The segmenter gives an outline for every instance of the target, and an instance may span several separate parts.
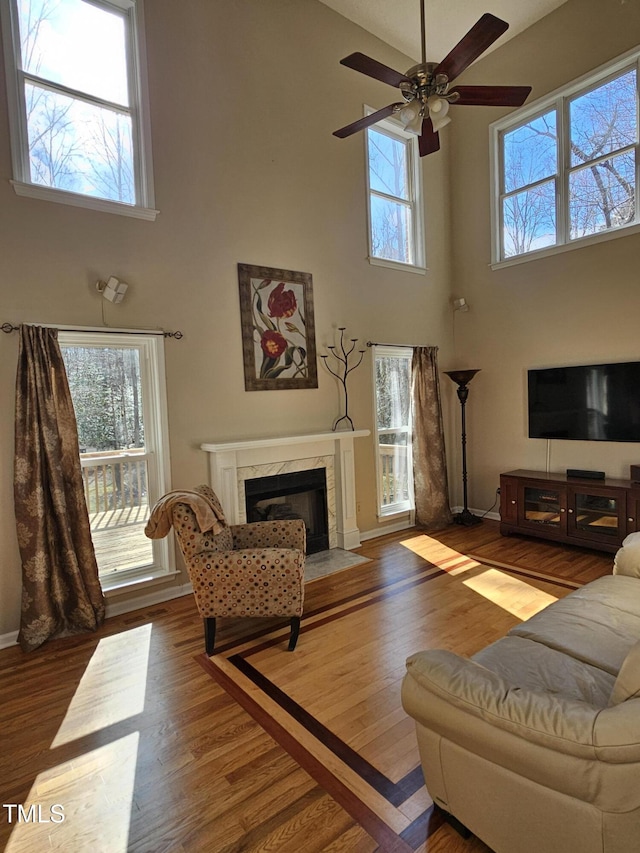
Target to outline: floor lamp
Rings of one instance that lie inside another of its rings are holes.
[[[468,385],[474,377],[479,371],[478,369],[472,369],[468,370],[464,370],[444,371],[458,386],[457,393],[461,405],[462,421],[461,431],[462,437],[462,463],[463,485],[463,510],[454,517],[454,522],[461,525],[470,526],[481,523],[482,519],[472,514],[468,508],[467,477],[466,452],[466,432],[465,409],[466,403],[469,393]]]

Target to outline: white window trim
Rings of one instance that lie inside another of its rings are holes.
[[[169,436],[164,349],[164,339],[161,333],[153,334],[122,330],[103,332],[92,330],[60,330],[58,336],[59,344],[65,346],[114,346],[139,348],[141,352],[141,380],[143,384],[143,397],[145,432],[145,444],[149,449],[147,454],[148,466],[147,470],[150,507],[170,489],[170,471]],[[153,564],[121,571],[99,578],[104,591],[152,585],[160,580],[169,580],[177,574],[174,548],[170,547],[170,537],[152,540]]]
[[[415,503],[413,491],[413,476],[410,477],[409,486],[410,497],[408,501],[383,506],[383,496],[381,492],[381,467],[379,447],[376,382],[376,357],[399,357],[411,359],[412,347],[395,346],[376,344],[372,348],[372,357],[371,361],[372,369],[373,397],[373,429],[376,481],[377,513],[378,519],[387,521],[400,517],[408,517],[413,520],[415,512]],[[410,470],[412,470],[412,447],[410,439],[407,446],[408,462]],[[411,411],[409,426],[408,424],[409,439],[411,438],[413,413]]]
[[[368,139],[367,128],[363,134],[365,150],[366,183],[367,234],[368,254],[367,259],[371,265],[379,266],[423,275],[427,273],[426,263],[424,217],[424,204],[423,185],[417,137],[406,132],[399,121],[391,117],[378,122],[370,128],[374,130],[378,128],[411,143],[408,148],[410,161],[408,167],[410,185],[409,190],[413,227],[412,231],[415,259],[411,264],[373,256],[372,239],[371,197]],[[376,110],[365,104],[364,115],[369,115]]]
[[[635,219],[632,223],[575,239],[569,239],[567,235],[568,228],[566,211],[567,185],[569,170],[566,163],[559,162],[556,178],[556,204],[558,220],[557,229],[559,242],[555,245],[507,258],[502,258],[502,211],[501,207],[503,170],[501,138],[503,134],[529,122],[538,115],[555,107],[558,118],[558,139],[561,134],[566,135],[568,103],[577,95],[604,84],[607,80],[635,67],[638,75],[638,84],[640,88],[640,47],[636,47],[611,62],[606,63],[543,97],[491,124],[489,128],[490,142],[490,184],[492,193],[491,206],[491,269],[499,269],[554,255],[640,232],[640,205],[636,202]],[[640,140],[636,144],[636,195],[640,185]],[[564,146],[559,146],[558,156],[561,161]]]
[[[113,7],[126,13],[129,21],[129,66],[128,71],[130,90],[134,158],[135,188],[137,201],[135,205],[99,198],[33,183],[30,179],[28,137],[21,78],[17,60],[20,55],[19,30],[13,0],[0,0],[0,16],[5,64],[12,162],[14,180],[10,181],[17,195],[154,221],[159,213],[156,209],[152,176],[153,170],[146,53],[143,0],[99,0],[94,4],[100,7]]]

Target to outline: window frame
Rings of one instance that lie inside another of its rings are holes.
[[[412,431],[413,413],[411,400],[409,404],[409,422],[406,426],[407,438],[407,463],[409,499],[385,506],[383,501],[381,460],[378,421],[378,405],[376,364],[377,358],[401,358],[408,360],[410,371],[413,352],[411,347],[396,346],[381,344],[374,344],[371,362],[372,366],[373,400],[373,443],[375,458],[376,486],[376,510],[378,519],[386,521],[398,517],[404,517],[409,516],[410,522],[414,520],[415,507],[412,456]]]
[[[34,183],[31,178],[28,131],[24,92],[25,80],[35,79],[53,91],[85,102],[100,105],[100,99],[26,72],[22,70],[17,0],[0,0],[0,17],[5,63],[13,178],[10,182],[18,196],[29,197],[147,220],[154,221],[159,213],[155,208],[149,103],[148,92],[143,0],[84,0],[95,7],[122,14],[126,22],[127,50],[127,72],[130,103],[128,109],[132,124],[132,144],[135,194],[136,200],[134,204],[96,197],[59,188]]]
[[[571,102],[632,70],[636,70],[636,110],[637,116],[640,87],[640,48],[634,48],[626,53],[529,104],[492,123],[489,128],[490,144],[491,228],[491,269],[498,269],[549,256],[640,231],[640,205],[636,204],[633,222],[576,238],[570,237],[569,176],[584,165],[572,166],[570,160],[570,136],[569,111]],[[503,201],[505,197],[521,191],[527,187],[508,193],[504,193],[504,135],[524,126],[550,110],[556,110],[557,125],[557,172],[549,178],[555,179],[556,223],[556,241],[553,245],[508,257],[504,257]],[[610,153],[616,155],[623,150],[635,149],[635,162],[636,198],[640,185],[640,115],[637,126],[638,131],[636,143]]]
[[[113,346],[135,348],[140,351],[140,365],[148,486],[150,509],[161,496],[170,490],[170,472],[169,435],[164,348],[164,338],[161,334],[116,330],[105,332],[93,330],[67,330],[60,328],[58,334],[59,347],[106,347]],[[99,577],[104,592],[119,590],[125,592],[134,587],[146,586],[168,580],[177,574],[174,550],[169,543],[170,537],[152,540],[153,564],[122,570]]]
[[[400,122],[391,117],[380,121],[365,129],[364,136],[368,252],[367,259],[372,265],[407,271],[420,274],[426,274],[426,265],[423,186],[417,137],[405,131]],[[411,238],[413,246],[413,263],[408,263],[379,257],[373,254],[373,240],[371,203],[372,195],[399,201],[411,208],[412,218]],[[371,173],[369,159],[369,130],[380,132],[402,142],[405,146],[407,154],[408,201],[373,190],[371,186]],[[373,108],[365,106],[364,114],[369,115],[374,112]]]

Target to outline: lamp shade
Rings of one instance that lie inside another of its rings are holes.
[[[435,95],[431,95],[427,100],[427,104],[434,131],[438,131],[449,123],[452,119],[448,116],[449,106],[448,101]]]
[[[468,369],[466,370],[462,370],[444,371],[452,380],[461,387],[464,387],[470,383],[473,378],[481,369]]]
[[[422,130],[423,112],[423,108],[421,103],[417,98],[408,103],[399,111],[398,116],[405,130],[416,135],[420,135]]]

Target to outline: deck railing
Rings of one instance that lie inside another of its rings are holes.
[[[410,498],[410,490],[408,465],[409,453],[406,445],[388,444],[379,444],[379,463],[380,493],[383,507],[407,502]],[[384,430],[380,430],[378,434],[383,434]]]
[[[101,513],[113,513],[114,519],[118,517],[117,511],[136,509],[148,505],[147,458],[144,449],[135,450],[90,452],[80,454],[84,489],[88,510],[91,516]],[[121,518],[125,518],[124,514],[120,513]]]

